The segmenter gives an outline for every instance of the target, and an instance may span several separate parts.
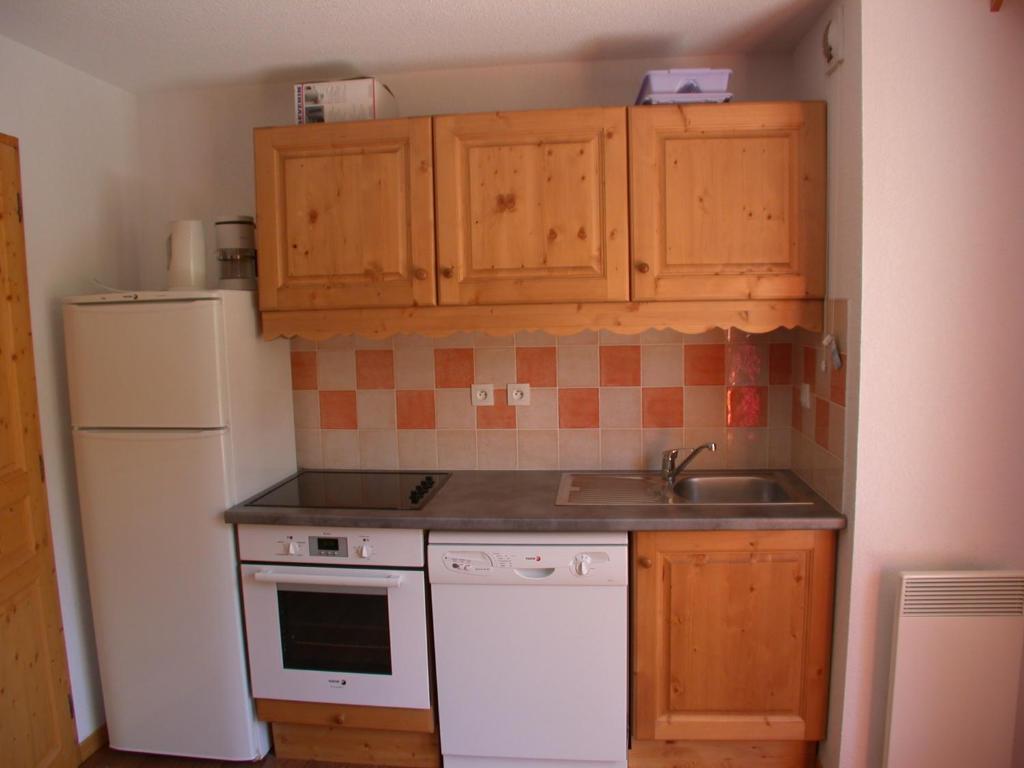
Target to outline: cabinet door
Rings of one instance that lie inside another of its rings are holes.
[[[631,224],[633,236],[634,300],[819,298],[824,295],[826,175],[825,104],[818,102],[776,102],[685,106],[643,106],[630,109]]]
[[[279,310],[429,305],[436,304],[433,253],[433,192],[430,118],[329,124],[258,129],[255,134],[260,309]]]
[[[543,302],[628,300],[627,150],[624,108],[495,113],[437,117],[434,124],[437,177],[439,291],[441,304],[498,304]]]
[[[834,533],[803,531],[746,532],[639,532],[635,538],[633,649],[634,735],[639,739],[738,740],[818,740],[824,736],[831,632],[834,559]]]

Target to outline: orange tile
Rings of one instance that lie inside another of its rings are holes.
[[[815,382],[816,352],[815,348],[806,346],[803,349],[803,372],[802,383],[806,383],[814,386]]]
[[[507,404],[507,391],[498,389],[494,394],[495,404],[491,406],[481,406],[476,408],[477,424],[477,429],[516,429],[516,408]]]
[[[469,388],[474,382],[474,354],[472,348],[440,348],[434,350],[435,360],[435,386],[439,388]]]
[[[397,429],[434,429],[436,425],[434,399],[434,390],[396,390],[397,424]]]
[[[727,427],[767,427],[768,393],[767,387],[753,386],[741,386],[727,388],[726,411]]]
[[[553,387],[557,385],[556,347],[521,347],[516,349],[517,383],[526,383],[534,387]]]
[[[642,389],[642,427],[650,428],[682,427],[684,423],[684,398],[683,387],[652,387]]]
[[[827,448],[829,435],[829,405],[828,401],[822,398],[815,398],[815,427],[814,431],[815,441],[821,446]]]
[[[846,406],[846,382],[847,360],[846,355],[841,355],[842,365],[839,370],[832,369],[830,376],[830,397],[831,401],[839,405]]]
[[[364,349],[355,350],[356,367],[356,389],[391,389],[395,388],[394,363],[394,355],[392,350]]]
[[[684,347],[684,384],[689,385],[723,385],[725,381],[725,344],[691,344]]]
[[[641,382],[641,347],[637,345],[628,346],[600,346],[600,386],[639,386]]]
[[[769,383],[773,385],[783,385],[792,383],[792,355],[793,345],[788,343],[774,343],[769,346]]]
[[[733,386],[746,386],[764,384],[766,379],[766,372],[765,349],[754,344],[732,344],[727,347],[726,353],[726,383]]]
[[[559,427],[564,428],[595,428],[599,426],[599,388],[565,388],[559,390]]]
[[[317,390],[317,353],[313,351],[291,351],[291,363],[292,385],[293,390]]]
[[[341,390],[337,391],[319,391],[320,407],[320,427],[326,429],[356,429],[358,425],[357,421],[356,392],[351,390]]]
[[[802,430],[802,406],[800,400],[800,396],[799,387],[795,386],[792,389],[792,400],[791,415],[792,421],[791,425],[794,430]]]

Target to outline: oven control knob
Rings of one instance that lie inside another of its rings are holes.
[[[289,540],[286,546],[285,554],[290,555],[301,555],[300,547],[298,542],[293,540]]]
[[[355,547],[355,553],[359,558],[366,559],[370,558],[373,552],[372,546],[368,543],[361,543]]]
[[[573,559],[572,566],[572,571],[579,576],[585,576],[589,574],[592,560],[591,556],[587,554],[579,554]]]

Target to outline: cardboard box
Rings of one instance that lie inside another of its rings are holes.
[[[374,119],[398,118],[397,105],[394,96],[388,88],[374,78],[355,78],[344,80],[326,81],[295,84],[296,124],[327,122],[339,122]]]

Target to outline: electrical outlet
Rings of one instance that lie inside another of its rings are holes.
[[[512,406],[526,406],[530,404],[530,385],[525,383],[507,384],[507,403]]]
[[[494,399],[493,384],[473,384],[471,387],[471,397],[473,406],[493,406],[495,401]]]

